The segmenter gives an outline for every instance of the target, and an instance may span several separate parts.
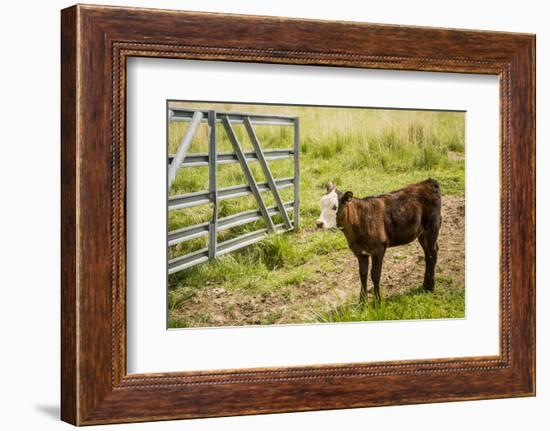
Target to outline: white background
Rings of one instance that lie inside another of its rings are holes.
[[[3,5],[0,28],[3,52],[0,85],[2,116],[0,131],[0,165],[2,208],[0,215],[0,248],[1,254],[0,280],[3,296],[0,306],[2,337],[0,400],[3,406],[0,421],[2,428],[13,430],[24,429],[57,430],[71,427],[58,421],[59,399],[59,62],[59,9],[71,3],[53,0],[46,2],[10,2]],[[286,0],[271,0],[251,2],[231,0],[169,1],[140,0],[111,2],[106,0],[102,3],[127,5],[315,18],[355,20],[385,23],[532,32],[537,32],[538,202],[538,268],[537,275],[538,397],[531,398],[317,412],[99,427],[95,429],[202,430],[315,429],[319,430],[350,429],[464,430],[484,428],[503,430],[547,429],[550,421],[549,324],[548,312],[550,299],[544,288],[550,274],[543,264],[550,258],[550,231],[543,221],[550,216],[550,196],[546,190],[550,177],[550,171],[541,169],[550,163],[550,151],[546,145],[550,131],[547,120],[550,116],[548,53],[550,49],[549,15],[542,1],[486,2],[464,0],[459,2],[411,1],[361,2],[350,0],[331,2],[302,2]],[[29,106],[41,108],[28,111]]]
[[[499,81],[497,76],[395,71],[387,71],[280,65],[262,65],[146,58],[131,60],[128,65],[128,145],[127,158],[128,180],[127,216],[128,324],[128,373],[342,363],[470,356],[498,355],[499,253],[499,185]],[[466,110],[466,319],[353,323],[347,324],[281,325],[254,327],[166,330],[166,168],[165,163],[166,99],[191,99],[302,104],[316,104],[428,109]],[[209,84],[190,87],[181,85],[182,81]]]

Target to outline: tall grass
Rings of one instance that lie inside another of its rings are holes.
[[[430,176],[439,179],[444,194],[464,194],[464,113],[445,112],[311,107],[185,103],[175,103],[172,105],[208,109],[288,115],[300,117],[301,226],[312,226],[318,215],[318,203],[325,183],[332,180],[342,190],[352,190],[356,196],[386,192]],[[170,194],[181,194],[208,189],[208,168],[180,169]],[[263,148],[292,148],[293,130],[291,126],[256,126],[256,132]],[[169,229],[174,229],[208,220],[213,213],[210,204],[169,213]],[[218,187],[247,183],[239,164],[218,165]],[[245,210],[256,208],[257,204],[252,196],[220,202],[219,218]],[[169,152],[174,153],[188,125],[181,122],[171,122],[169,128]],[[269,166],[276,178],[293,176],[292,159],[271,161]],[[190,152],[208,152],[208,127],[202,124],[190,148]],[[218,152],[231,152],[232,148],[223,128],[217,126]],[[244,150],[253,150],[243,125],[234,125],[235,132]],[[206,242],[196,241],[190,244],[183,244],[171,251],[173,256],[205,246]],[[251,163],[251,169],[257,181],[265,181],[265,176],[257,163]],[[283,201],[293,200],[292,188],[282,191]],[[270,193],[263,193],[267,205],[276,205]],[[242,228],[223,234],[226,239],[243,232]],[[262,227],[261,222],[249,228]]]
[[[448,166],[448,151],[464,153],[464,114],[460,112],[447,112],[368,109],[250,105],[173,103],[177,106],[209,108],[229,111],[234,110],[295,116],[300,117],[300,141],[301,161],[305,163],[313,159],[324,160],[332,160],[336,157],[345,168],[382,170],[387,173],[408,171],[413,167],[417,169],[429,169]],[[292,145],[292,126],[261,126],[256,129],[263,148],[275,148]],[[174,152],[187,126],[186,123],[174,122],[170,124],[169,137],[169,151]],[[207,151],[207,125],[202,125],[190,151]],[[231,151],[231,144],[220,126],[218,132],[219,151]],[[235,126],[237,137],[246,149],[252,148],[243,126]],[[241,178],[242,174],[237,166],[232,165],[238,169],[228,169],[220,178],[221,183],[231,177]],[[175,190],[185,187],[186,181],[183,177],[181,181],[174,186]],[[262,175],[257,168],[255,174]]]

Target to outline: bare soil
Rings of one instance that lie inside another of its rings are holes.
[[[302,323],[313,321],[321,314],[332,310],[344,302],[357,300],[360,288],[357,262],[350,250],[344,250],[329,254],[329,259],[332,263],[330,272],[320,269],[320,257],[315,258],[304,264],[310,267],[314,275],[285,291],[263,292],[259,293],[228,290],[213,286],[205,286],[179,308],[170,312],[170,317],[181,319],[189,326],[232,326],[266,324]],[[439,238],[439,254],[436,270],[436,289],[464,289],[465,257],[465,211],[464,196],[444,196],[442,202],[442,213],[443,221]],[[388,249],[383,264],[381,283],[381,293],[384,298],[402,294],[422,285],[424,268],[423,250],[416,241],[407,245]],[[315,235],[314,230],[304,230],[301,235]],[[326,255],[321,258],[327,260]]]

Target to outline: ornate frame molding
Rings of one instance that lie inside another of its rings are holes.
[[[213,14],[78,5],[62,11],[62,411],[62,419],[74,424],[89,424],[337,408],[533,395],[535,376],[535,262],[534,36],[516,34]],[[433,360],[236,370],[126,375],[125,269],[125,237],[126,143],[125,136],[126,58],[133,56],[391,69],[493,74],[500,76],[501,132],[501,295],[500,354],[495,357],[442,358]],[[206,25],[217,29],[208,34],[198,30]],[[337,40],[325,36],[336,32],[341,35]],[[273,32],[253,32],[260,26]],[[285,38],[273,37],[284,29]]]

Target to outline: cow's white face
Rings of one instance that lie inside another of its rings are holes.
[[[336,215],[338,207],[338,195],[334,189],[323,196],[320,201],[320,206],[321,212],[320,217],[316,220],[316,224],[317,228],[327,229],[336,227]]]

